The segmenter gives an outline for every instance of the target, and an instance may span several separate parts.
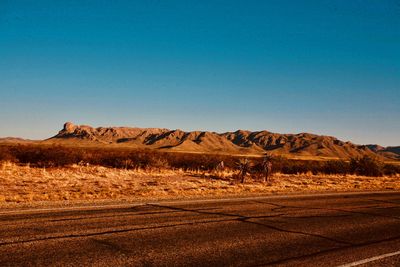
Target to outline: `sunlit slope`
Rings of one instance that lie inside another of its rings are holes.
[[[318,135],[308,133],[290,134],[282,134],[265,131],[250,131],[240,130],[233,132],[220,133],[203,131],[197,131],[187,132],[180,130],[173,130],[161,128],[104,127],[95,128],[90,126],[82,125],[75,125],[71,123],[66,123],[61,131],[53,137],[44,141],[46,143],[108,145],[124,147],[147,148],[175,151],[194,152],[211,152],[239,154],[258,154],[269,153],[277,155],[286,155],[311,158],[312,157],[344,158],[357,157],[368,155],[379,155],[383,157],[395,159],[399,155],[394,152],[383,154],[376,151],[369,146],[363,146],[339,140],[335,137]]]

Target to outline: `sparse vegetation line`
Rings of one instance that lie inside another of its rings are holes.
[[[123,169],[173,169],[194,170],[208,172],[216,169],[217,165],[223,162],[224,169],[241,172],[238,168],[238,163],[247,160],[248,164],[245,173],[267,177],[270,173],[297,174],[303,174],[307,173],[318,174],[362,175],[371,176],[395,175],[400,173],[400,165],[385,163],[376,158],[368,156],[346,160],[332,160],[322,161],[289,159],[277,156],[269,159],[268,164],[263,157],[249,157],[218,154],[173,153],[147,149],[132,149],[89,147],[69,147],[57,145],[6,145],[0,146],[0,161],[6,161],[18,164],[28,164],[33,167],[45,168],[70,166],[75,164],[83,166],[91,165]],[[267,166],[270,162],[271,166]]]

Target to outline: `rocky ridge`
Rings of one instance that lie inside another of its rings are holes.
[[[253,154],[269,153],[279,155],[310,156],[344,158],[357,157],[367,155],[379,155],[383,157],[396,158],[400,158],[400,154],[394,152],[383,154],[377,151],[377,148],[366,145],[357,145],[350,142],[341,141],[334,137],[318,135],[308,133],[290,134],[281,134],[264,131],[253,131],[240,130],[233,132],[220,133],[203,131],[196,131],[186,132],[178,129],[174,130],[159,128],[102,127],[95,128],[85,125],[74,125],[73,123],[67,122],[59,133],[46,141],[54,143],[71,142],[81,142],[103,144],[112,144],[122,146],[142,148],[151,148],[175,151],[198,152]]]

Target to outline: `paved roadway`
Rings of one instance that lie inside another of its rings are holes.
[[[357,194],[338,194],[261,197],[256,198],[194,201],[190,202],[166,202],[139,204],[125,204],[110,206],[81,207],[57,209],[15,210],[0,210],[0,266],[267,266],[400,266],[400,192],[380,192]]]

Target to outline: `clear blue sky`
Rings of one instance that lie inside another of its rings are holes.
[[[75,0],[39,1],[0,0],[0,136],[17,136],[36,139],[50,137],[60,129],[65,121],[98,126],[129,126],[211,130],[220,132],[240,129],[259,130],[263,129],[284,133],[310,132],[331,135],[358,143],[377,143],[385,145],[400,145],[400,0],[288,1],[218,1],[190,0],[96,1]]]

